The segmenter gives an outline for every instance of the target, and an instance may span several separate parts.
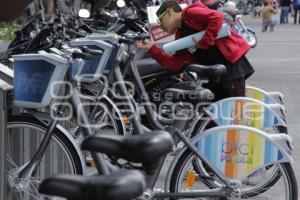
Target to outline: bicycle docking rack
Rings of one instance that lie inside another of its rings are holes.
[[[4,65],[0,64],[0,200],[5,200],[6,198],[6,187],[7,179],[5,171],[6,171],[6,133],[7,115],[9,111],[12,106],[12,102],[13,80],[13,70]]]

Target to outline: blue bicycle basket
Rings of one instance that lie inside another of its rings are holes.
[[[113,51],[114,46],[106,42],[99,40],[79,39],[81,40],[75,40],[71,42],[71,47],[74,48],[79,48],[79,49],[84,46],[85,46],[91,49],[97,50],[101,50],[104,54],[97,56],[93,59],[89,60],[84,59],[84,65],[81,70],[78,67],[78,62],[73,62],[72,65],[72,74],[73,78],[78,79],[78,78],[83,82],[92,82],[96,81],[99,76],[103,74],[104,70],[106,69]]]
[[[67,64],[66,60],[59,56],[52,54],[44,53],[46,54],[25,54],[13,56],[14,60],[14,104],[17,106],[27,108],[35,108],[37,109],[45,107],[50,104],[53,94],[51,95],[51,83],[54,83],[58,81],[62,81],[65,75],[67,68]],[[58,89],[53,89],[52,91],[56,93]]]

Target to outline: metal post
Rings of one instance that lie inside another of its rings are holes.
[[[5,170],[6,172],[6,130],[7,116],[8,102],[11,102],[8,100],[9,94],[13,89],[12,85],[9,84],[5,82],[0,79],[0,200],[5,200],[6,198],[6,193],[5,195],[6,187],[6,181],[7,183],[6,175]]]
[[[6,66],[1,64],[0,62],[0,80],[1,80],[11,85],[13,85],[13,70]]]

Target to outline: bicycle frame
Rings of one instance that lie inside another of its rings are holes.
[[[253,127],[259,129],[271,128],[278,126],[287,127],[284,112],[284,108],[279,104],[266,104],[258,100],[246,97],[233,97],[231,98],[227,98],[212,104],[205,109],[218,125],[243,125]]]
[[[186,121],[177,121],[171,120],[166,122],[170,125],[177,125],[173,127],[173,136],[175,141],[179,142],[179,140],[183,142],[186,147],[183,149],[190,149],[195,155],[209,166],[222,182],[225,186],[229,184],[231,180],[226,177],[212,166],[201,152],[199,152],[195,146],[195,139],[192,140],[183,134],[180,130],[185,125]],[[190,192],[168,193],[169,192],[161,193],[154,193],[154,197],[159,198],[167,198],[174,197],[180,198],[203,197],[227,197],[226,189],[225,191],[223,187],[218,189],[204,191]],[[118,60],[114,65],[114,72],[116,80],[120,83],[120,93],[125,96],[129,98],[125,98],[129,106],[131,111],[135,111],[133,106],[123,78],[123,75],[120,69]],[[96,164],[99,173],[104,174],[109,174],[111,169],[109,169],[108,163],[104,159],[101,154],[92,153],[92,156]],[[160,173],[162,167],[164,163],[165,158],[161,158],[153,174],[146,176],[147,180],[147,185],[149,189],[153,190],[154,187]],[[138,76],[136,67],[133,60],[129,61],[129,66],[132,73],[140,96],[146,92],[141,81]],[[146,112],[153,124],[156,128],[164,130],[165,128],[155,117],[155,112],[146,104],[145,106]],[[84,125],[88,126],[82,127],[84,131],[87,135],[93,134],[93,130],[89,126],[89,120],[85,112],[78,112],[75,114],[79,114],[80,118]],[[81,105],[81,101],[77,89],[73,90],[71,100],[73,107]],[[139,119],[136,115],[132,122],[135,127],[137,134],[143,134],[143,130],[140,124]],[[190,129],[191,132],[194,129]],[[173,162],[177,159],[176,157]],[[144,101],[147,103],[147,100]],[[166,177],[169,178],[169,175]],[[193,121],[196,122],[197,120]]]
[[[164,120],[170,125],[174,125],[172,134],[175,140],[178,138],[186,145],[185,149],[188,148],[200,159],[207,164],[218,177],[224,185],[228,186],[232,181],[217,170],[201,152],[195,147],[195,143],[204,137],[201,135],[192,140],[183,134],[180,130],[185,124],[185,121],[180,122],[172,120],[168,121]],[[155,193],[153,197],[162,198],[176,197],[180,198],[203,197],[227,197],[227,192],[222,188],[218,188],[218,189],[202,191],[192,192],[164,193]],[[47,133],[43,140],[41,145],[31,161],[21,170],[20,174],[23,175],[30,169],[35,166],[36,163],[39,163],[51,138],[53,131],[59,120],[53,120],[50,125]],[[130,107],[130,111],[134,111],[134,107],[131,102],[129,93],[128,93],[119,64],[119,60],[118,58],[114,65],[114,72],[116,79],[120,84],[120,92],[125,96],[129,97],[125,99]],[[112,169],[105,160],[102,154],[98,153],[91,153],[96,165],[99,174],[109,174]],[[80,110],[74,109],[81,122],[80,128],[82,128],[84,136],[88,136],[93,134],[93,130],[90,125],[89,120],[84,110]],[[155,169],[153,174],[147,176],[147,185],[149,189],[153,190],[155,184],[164,163],[165,158],[162,158]],[[70,101],[75,109],[78,105],[82,105],[79,92],[76,88],[72,88]],[[134,78],[137,83],[138,91],[142,95],[144,92],[143,85],[139,84],[140,79],[136,76],[136,68],[134,61],[130,60],[129,66]],[[158,129],[164,130],[166,129],[155,117],[155,112],[151,112],[151,107],[145,106],[146,112],[150,117],[154,125]],[[137,134],[143,134],[143,128],[140,123],[138,118],[135,114],[132,121]],[[282,153],[285,162],[292,162],[286,152],[278,144],[277,147]],[[258,133],[260,134],[271,141],[271,139],[263,133]],[[124,51],[119,54],[123,55],[125,51]],[[250,129],[253,131],[257,129]],[[231,126],[226,128],[232,128]]]
[[[165,160],[166,156],[158,162],[157,166],[152,175],[146,175],[147,184],[148,188],[152,190],[153,189]],[[190,138],[186,137],[182,132],[175,128],[174,132],[172,134],[175,140],[178,139],[175,137],[177,137],[193,152],[201,159],[202,157],[197,151],[197,150],[190,141]],[[191,195],[201,196],[203,194],[199,193],[185,193],[171,194],[167,194],[163,193],[163,194],[158,193],[153,196],[158,198],[175,197],[192,197]],[[117,80],[122,85],[121,89],[123,94],[128,94],[128,92],[125,86],[123,76],[119,67],[119,65],[118,65],[116,66],[115,67],[115,72]],[[155,115],[154,112],[151,112],[151,107],[150,107],[146,105],[145,110],[146,108],[146,112],[150,117],[152,122],[156,125],[158,129],[165,130],[165,128],[160,122],[155,119]],[[221,196],[226,196],[221,188],[220,190],[216,190],[203,193],[204,196],[214,197]],[[133,61],[130,61],[129,66],[132,71],[136,70],[135,65]],[[226,180],[221,177],[223,176],[216,171],[216,175],[226,184]],[[138,92],[143,92],[138,90],[143,90],[143,87],[140,87],[140,85],[137,85]],[[139,130],[135,132],[139,133],[137,134],[143,134],[143,130]],[[173,123],[179,126],[183,124],[177,123]],[[139,81],[140,79],[135,78],[134,81]],[[133,123],[140,123],[137,121],[133,121]],[[137,74],[133,72],[134,77]],[[136,124],[135,126],[140,126],[140,124]]]
[[[192,140],[186,136],[179,130],[175,128],[173,135],[174,138],[178,137],[186,146],[181,152],[187,149],[189,149],[200,159],[209,166],[225,186],[232,184],[232,179],[227,177],[219,171],[210,163],[203,153],[199,152],[195,146],[196,142],[200,140],[204,136],[201,135]],[[159,193],[154,193],[154,197],[159,198],[168,198],[172,197],[177,198],[205,197],[226,197],[227,194],[223,187],[218,189],[205,191],[189,192],[167,193],[169,192]],[[154,186],[156,182],[162,167],[164,163],[165,158],[162,158],[159,163],[153,174],[146,176],[147,181],[147,185],[149,189],[153,190]],[[143,94],[145,90],[144,89],[138,76],[134,62],[130,60],[130,64],[129,66],[132,74],[136,82],[139,95]],[[157,119],[155,123],[155,116],[154,112],[150,112],[152,108],[146,105],[145,109],[152,122],[156,125],[158,129],[164,129],[164,128]],[[284,157],[284,159],[279,162],[292,162],[290,157],[283,148],[277,145],[278,148]],[[124,83],[124,80],[121,71],[117,65],[115,71],[117,79],[120,83]],[[271,141],[270,136],[262,132],[259,132],[256,134],[261,135]],[[248,127],[245,129],[251,131],[256,131],[258,130]],[[225,127],[218,127],[216,133]],[[239,126],[235,127],[239,129],[243,129],[246,127]],[[233,127],[229,126],[224,128],[226,130]],[[122,90],[126,90],[126,87],[121,87]],[[123,94],[126,94],[126,91],[122,91]],[[165,191],[167,191],[168,187],[165,187]],[[173,171],[170,167],[169,172]],[[176,161],[174,162],[173,166],[175,166]],[[170,173],[169,175],[166,177],[170,177]],[[181,155],[180,153],[176,156]],[[263,167],[262,165],[258,167]],[[273,162],[276,163],[276,161]]]

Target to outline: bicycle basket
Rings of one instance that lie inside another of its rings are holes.
[[[13,56],[14,68],[14,105],[25,108],[31,108],[38,109],[43,108],[49,105],[54,95],[57,95],[59,89],[57,86],[59,85],[52,85],[58,81],[62,81],[66,73],[68,67],[67,60],[57,55],[50,53],[44,53],[40,54],[27,54],[15,55]]]
[[[113,46],[112,51],[106,64],[104,69],[103,74],[109,74],[110,71],[112,67],[114,62],[116,59],[119,49],[118,41],[119,41],[120,36],[119,36],[114,33],[110,33],[108,32],[104,34],[92,34],[87,36],[88,39],[95,40],[100,40],[110,44]]]
[[[85,46],[91,49],[99,50],[103,51],[103,54],[96,57],[96,58],[89,60],[83,60],[85,61],[84,65],[80,70],[78,67],[77,63],[75,62],[72,63],[72,74],[73,78],[78,79],[82,82],[93,82],[97,80],[99,76],[103,74],[105,68],[108,63],[111,54],[113,50],[113,46],[110,44],[106,42],[100,40],[78,39],[76,40],[71,41],[71,47],[74,48],[79,48]]]

